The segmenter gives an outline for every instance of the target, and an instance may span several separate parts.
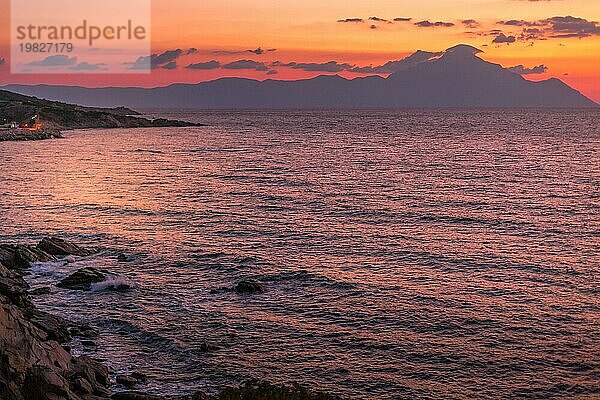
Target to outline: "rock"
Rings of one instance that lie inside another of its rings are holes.
[[[92,347],[96,347],[97,345],[95,341],[85,339],[80,341],[83,346]]]
[[[74,395],[70,390],[70,386],[66,378],[65,378],[56,371],[48,367],[34,365],[28,370],[25,381],[24,393],[26,398],[44,400],[51,400],[57,398],[65,398],[70,399],[74,397]]]
[[[91,385],[93,394],[101,396],[106,396],[110,393],[107,388],[110,384],[109,379],[109,372],[108,368],[87,356],[82,356],[73,359],[72,367],[69,372],[70,376],[69,377],[71,381],[75,381],[80,378],[85,380]]]
[[[117,261],[120,262],[127,262],[129,261],[129,257],[122,253],[120,253],[117,257]]]
[[[43,251],[34,246],[22,245],[10,245],[2,244],[0,247],[0,260],[7,268],[14,269],[25,269],[30,267],[31,263],[38,262],[42,262],[57,261],[56,257]]]
[[[56,256],[67,256],[71,255],[80,256],[87,256],[92,254],[93,252],[87,249],[81,247],[72,242],[60,238],[54,237],[46,237],[41,240],[37,246],[41,250],[49,254]]]
[[[146,393],[130,391],[131,392],[126,392],[116,393],[111,396],[110,399],[115,400],[166,400],[165,397],[147,394]]]
[[[38,296],[45,295],[51,293],[51,288],[49,287],[40,287],[29,291],[29,294],[32,296]]]
[[[119,384],[128,388],[132,388],[133,387],[139,383],[139,381],[132,376],[128,375],[118,375],[117,374],[116,379],[117,384]]]
[[[207,352],[215,351],[219,349],[219,347],[215,345],[209,343],[205,341],[201,343],[198,346],[199,351],[204,353]]]
[[[92,284],[104,281],[107,277],[107,273],[91,267],[86,267],[88,268],[83,268],[59,282],[57,285],[58,287],[68,289],[75,290],[90,291]]]
[[[45,332],[46,332],[48,340],[54,340],[62,344],[63,344],[71,340],[71,335],[68,329],[69,322],[64,319],[33,308],[29,314],[30,321],[36,326]]]
[[[138,372],[134,372],[130,374],[130,375],[139,382],[146,382],[148,378],[145,374]]]
[[[248,399],[283,400],[339,400],[339,398],[325,393],[317,392],[313,392],[302,386],[295,384],[290,386],[276,385],[267,382],[252,380],[247,382],[239,388],[228,388],[222,391],[215,399]],[[211,397],[194,397],[195,395],[191,398],[194,400],[203,400]]]
[[[234,290],[238,293],[243,294],[257,294],[264,293],[264,289],[262,285],[260,283],[253,281],[240,281],[236,286]]]

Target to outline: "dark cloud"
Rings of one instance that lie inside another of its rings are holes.
[[[184,53],[180,48],[175,50],[168,50],[160,54],[153,54],[151,59],[152,67],[160,67],[164,65],[172,62],[176,60]]]
[[[94,71],[99,70],[106,66],[106,64],[102,63],[95,64],[91,64],[87,62],[82,62],[78,64],[70,67],[67,69],[74,71]]]
[[[287,63],[283,63],[277,61],[271,64],[271,66],[276,67],[286,67],[294,69],[307,71],[314,72],[339,72],[343,71],[348,70],[355,66],[345,63],[339,63],[335,61],[332,61],[324,63],[299,63],[293,62]]]
[[[162,69],[172,70],[177,69],[177,65],[176,61],[171,61],[159,67]]]
[[[369,28],[373,30],[377,29],[379,28],[375,25],[370,25],[370,27]]]
[[[587,37],[595,35],[600,35],[600,25],[595,21],[589,21],[582,18],[569,16],[561,17],[557,16],[542,21],[549,25],[553,34],[549,36],[554,38],[583,37]]]
[[[197,48],[190,48],[185,51],[181,49],[167,50],[159,54],[153,54],[148,57],[143,56],[138,58],[134,63],[124,63],[129,66],[129,69],[137,70],[162,69],[167,69],[172,70],[177,68],[177,61],[180,57],[198,53]]]
[[[382,18],[374,16],[370,17],[369,18],[370,21],[378,22],[391,23],[389,20]]]
[[[429,20],[425,20],[413,24],[419,27],[452,27],[456,24],[449,22],[445,22],[439,21],[435,22],[431,22]]]
[[[399,22],[407,22],[412,21],[412,18],[408,17],[397,17],[399,18],[394,18],[394,20],[392,21]]]
[[[476,28],[480,26],[479,22],[473,19],[466,19],[461,21],[464,26],[468,28]]]
[[[260,47],[256,48],[258,49],[250,50],[248,50],[246,51],[257,55],[261,55],[267,52],[273,52],[277,50],[273,48],[265,50]]]
[[[364,19],[360,18],[348,18],[344,19],[341,19],[336,22],[345,23],[363,23],[364,21]]]
[[[523,29],[518,38],[522,40],[542,40],[558,38],[583,38],[600,35],[600,24],[596,21],[590,21],[583,18],[570,16],[556,16],[550,18],[532,21],[520,20],[499,21],[498,24],[508,26],[520,27]]]
[[[269,69],[264,63],[251,60],[239,60],[223,65],[222,67],[223,69],[238,70],[249,70],[264,71],[268,71]]]
[[[267,70],[267,75],[273,75],[278,74],[278,71],[273,69],[272,69],[268,71]]]
[[[516,42],[516,37],[511,35],[509,36],[507,36],[503,33],[501,33],[495,37],[492,41],[492,43],[500,44],[504,43],[508,43],[507,44]]]
[[[186,68],[186,69],[199,70],[212,70],[217,69],[221,67],[221,65],[218,61],[214,60],[209,61],[197,63],[189,64]]]
[[[523,65],[519,65],[515,66],[506,68],[510,71],[520,75],[541,74],[546,72],[549,68],[544,65],[540,65],[530,68],[528,68]]]
[[[511,20],[503,21],[499,21],[496,23],[500,25],[513,26],[539,26],[544,25],[539,22],[535,21],[513,20],[515,19]]]
[[[53,56],[49,56],[44,59],[40,61],[34,61],[27,64],[28,66],[43,67],[52,67],[73,66],[78,62],[76,57],[71,58],[65,55],[55,55]]]

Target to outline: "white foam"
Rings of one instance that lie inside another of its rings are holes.
[[[121,276],[108,276],[107,279],[101,282],[95,283],[92,285],[91,290],[94,292],[109,290],[122,291],[132,288],[133,284],[126,278]]]
[[[35,275],[44,276],[50,276],[56,274],[56,270],[61,268],[64,264],[64,261],[60,260],[59,261],[37,262],[31,263],[30,268],[31,273]]]

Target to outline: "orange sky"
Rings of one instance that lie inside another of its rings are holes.
[[[155,54],[166,50],[196,48],[198,53],[177,58],[178,68],[173,70],[157,69],[149,75],[10,75],[8,62],[0,66],[0,84],[17,83],[46,83],[94,86],[158,86],[178,82],[197,82],[225,76],[241,76],[259,79],[290,79],[314,76],[324,73],[281,67],[272,68],[277,74],[267,75],[265,71],[219,69],[204,71],[185,69],[188,64],[216,60],[222,64],[243,59],[252,60],[269,65],[274,61],[312,63],[334,61],[358,66],[379,65],[391,60],[398,60],[417,50],[439,51],[459,43],[468,43],[485,51],[481,58],[507,66],[522,64],[530,68],[542,64],[548,67],[547,73],[526,76],[534,80],[558,77],[600,103],[600,23],[600,0],[551,0],[539,1],[517,0],[348,0],[344,1],[300,0],[207,0],[201,1],[179,0],[154,0],[152,12],[152,46]],[[9,59],[9,0],[0,0],[0,58]],[[544,30],[542,36],[527,40],[518,38],[524,27],[497,23],[509,20],[524,20]],[[587,23],[564,26],[538,22],[555,16],[570,16],[582,18]],[[492,40],[499,34],[494,29],[500,30],[507,36],[514,35],[518,39],[511,44],[493,44]],[[419,27],[414,24],[420,21],[454,23],[451,27]],[[412,18],[412,21],[387,23],[367,20],[373,16],[389,20],[400,17]],[[278,50],[259,55],[244,51],[258,48]],[[348,18],[362,18],[365,22],[343,23],[336,21]],[[466,27],[462,20],[475,20],[478,24]],[[339,75],[354,77],[359,75],[345,71]]]

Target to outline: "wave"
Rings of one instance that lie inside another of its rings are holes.
[[[123,291],[128,290],[133,288],[134,286],[128,279],[122,276],[113,275],[107,277],[107,279],[101,282],[95,283],[91,286],[91,292],[112,291]]]

